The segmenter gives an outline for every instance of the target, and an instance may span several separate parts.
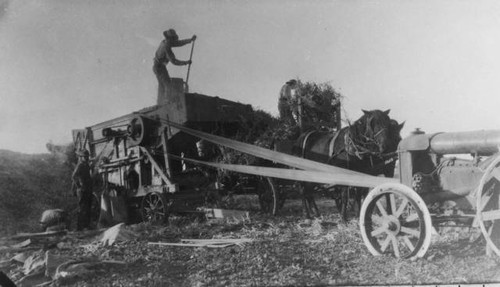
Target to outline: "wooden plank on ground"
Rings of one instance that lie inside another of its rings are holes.
[[[212,208],[206,208],[205,210],[204,208],[205,215],[210,219],[229,219],[244,220],[248,220],[249,218],[249,212],[247,211],[233,210],[224,209]]]
[[[53,231],[49,232],[33,233],[21,233],[13,236],[7,237],[0,239],[1,240],[18,240],[36,238],[41,238],[55,236],[59,236],[66,235],[68,231],[65,230],[61,231]]]
[[[219,248],[223,248],[235,245],[242,247],[247,243],[252,242],[252,240],[243,238],[244,239],[181,239],[181,243],[175,242],[177,243],[163,242],[148,242],[148,245],[168,246],[189,247],[198,247]]]

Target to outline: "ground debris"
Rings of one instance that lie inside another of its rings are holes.
[[[118,265],[119,266],[124,266],[128,263],[121,261],[103,261],[91,259],[85,259],[83,260],[73,260],[67,261],[57,266],[54,271],[53,276],[54,280],[57,280],[61,283],[67,284],[71,283],[79,278],[89,276],[100,270],[101,271],[105,268]]]
[[[29,275],[36,272],[40,270],[45,266],[46,260],[45,256],[42,251],[39,251],[28,257],[24,262],[23,268],[23,272],[25,275]]]
[[[0,241],[9,240],[19,240],[28,239],[39,238],[55,236],[62,236],[67,234],[67,230],[63,230],[61,231],[52,231],[36,233],[22,233],[14,235],[9,237],[3,238],[0,239]]]
[[[89,257],[80,259],[75,259],[67,256],[54,254],[50,251],[43,252],[39,251],[26,258],[19,258],[20,261],[24,260],[21,270],[23,276],[15,282],[20,286],[46,286],[53,283],[70,284],[74,283],[77,278],[82,279],[104,269],[108,266],[114,266],[116,265],[123,266],[127,263],[123,261],[107,260],[100,260],[93,257]]]
[[[250,214],[248,211],[236,210],[227,209],[211,208],[205,208],[200,210],[204,212],[207,219],[229,219],[246,221],[250,220]]]
[[[0,247],[0,252],[18,252],[36,249],[40,249],[37,247],[33,247],[35,246],[28,247],[31,243],[32,245],[32,240],[30,239],[28,239],[21,242],[9,245],[3,246]]]
[[[120,223],[110,228],[105,231],[102,237],[99,241],[103,246],[110,246],[119,241],[127,241],[132,240],[137,238],[138,236],[135,232],[126,229],[124,223]]]
[[[328,214],[326,207],[331,208],[332,201],[328,201],[329,205],[322,204],[324,216],[303,224],[303,218],[297,214],[272,217],[255,213],[249,222],[214,221],[190,222],[179,217],[172,217],[168,226],[156,226],[144,223],[121,227],[126,231],[130,231],[138,236],[124,241],[117,240],[111,245],[103,245],[100,240],[104,238],[105,231],[93,231],[95,237],[78,238],[89,232],[70,233],[62,237],[31,239],[31,243],[23,248],[38,246],[39,250],[18,253],[7,251],[0,253],[3,270],[18,286],[35,286],[39,284],[55,286],[276,286],[379,285],[410,285],[432,283],[498,282],[500,259],[487,257],[484,253],[485,240],[470,241],[470,230],[463,230],[459,237],[444,234],[430,247],[427,257],[413,261],[400,259],[389,256],[372,256],[364,245],[359,233],[359,223],[355,220],[342,224],[337,214]],[[27,276],[24,272],[24,262],[35,253],[39,253],[46,266],[34,270]],[[53,242],[56,238],[60,242],[47,253],[43,241]],[[8,245],[25,244],[19,240]],[[291,201],[299,207],[301,200]],[[93,249],[81,248],[90,244]],[[196,248],[181,248],[189,245]]]

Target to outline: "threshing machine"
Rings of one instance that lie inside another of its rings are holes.
[[[98,192],[104,192],[110,196],[124,199],[128,208],[128,215],[119,219],[129,221],[139,215],[146,221],[164,221],[170,212],[181,210],[194,210],[194,205],[204,202],[216,191],[220,189],[212,171],[192,166],[182,160],[183,157],[195,158],[210,161],[217,156],[216,147],[200,142],[199,138],[185,133],[167,124],[171,121],[193,129],[229,138],[238,132],[238,126],[252,110],[251,106],[215,97],[194,93],[184,93],[184,80],[175,78],[169,86],[165,95],[159,95],[157,105],[93,125],[84,129],[73,130],[73,139],[76,149],[89,149],[94,167],[94,178],[98,180],[93,188]],[[247,192],[261,192],[267,188],[257,188],[261,183],[258,177],[251,177],[243,188]],[[265,206],[267,200],[261,200]]]

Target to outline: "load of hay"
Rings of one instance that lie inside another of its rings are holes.
[[[302,129],[304,130],[312,128],[321,129],[335,129],[340,127],[340,110],[342,95],[336,91],[330,84],[326,83],[303,82],[299,80],[298,81],[299,96],[292,100],[292,104],[299,105],[301,104],[302,108]]]
[[[238,131],[232,139],[262,147],[273,149],[276,142],[283,141],[292,141],[298,138],[301,132],[307,130],[312,129],[333,130],[340,127],[340,107],[342,95],[336,91],[329,83],[323,83],[303,82],[297,79],[300,100],[290,101],[289,105],[302,105],[302,111],[301,118],[302,127],[295,123],[273,116],[267,112],[253,109],[251,113],[240,118]],[[271,165],[273,164],[250,155],[241,153],[228,148],[221,147],[221,158],[220,162],[232,164],[255,165]],[[228,171],[219,171],[219,178],[224,182],[236,182],[239,175]]]

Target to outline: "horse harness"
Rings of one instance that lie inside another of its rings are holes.
[[[354,140],[349,129],[346,127],[347,131],[345,133],[343,137],[344,143],[344,147],[335,153],[334,147],[341,132],[340,131],[336,132],[330,143],[329,154],[331,154],[330,161],[336,158],[344,152],[347,154],[346,159],[349,167],[349,162],[350,156],[356,157],[360,160],[364,160],[367,156],[370,161],[371,168],[388,165],[397,159],[397,152],[386,153],[374,152],[370,150],[366,147],[371,141],[373,142],[375,137],[384,131],[386,129],[382,129],[375,134],[374,134],[372,138],[368,138],[367,136],[363,135],[362,136],[369,140],[365,145]],[[374,159],[382,159],[382,162],[376,165]]]
[[[367,156],[369,156],[370,162],[372,168],[377,167],[374,163],[374,158],[383,159],[382,163],[376,165],[378,166],[382,165],[384,166],[389,164],[396,160],[397,156],[397,152],[393,152],[384,154],[370,151],[368,148],[360,143],[357,143],[352,137],[349,129],[346,126],[347,131],[345,133],[343,137],[344,143],[344,147],[335,153],[334,149],[338,139],[341,138],[340,136],[342,129],[334,133],[333,137],[330,142],[329,147],[329,154],[331,155],[328,160],[328,162],[336,158],[340,155],[345,152],[347,155],[346,160],[349,167],[349,160],[350,156],[354,156],[361,160],[362,160]],[[306,133],[302,145],[302,158],[305,158],[306,154],[307,143],[311,135],[318,131],[313,130]],[[379,134],[385,130],[383,129],[376,133],[373,137],[377,136]],[[374,141],[373,138],[369,138],[364,135],[363,136],[367,139]]]

